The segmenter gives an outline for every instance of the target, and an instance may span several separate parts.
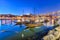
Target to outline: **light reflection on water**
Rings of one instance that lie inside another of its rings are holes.
[[[1,25],[1,19],[0,21],[0,27]]]
[[[0,20],[0,27],[1,25],[1,24],[6,25],[10,25],[11,24],[12,25],[16,23],[14,22],[18,20]]]
[[[6,24],[2,23],[4,24],[1,24],[1,19],[0,21],[0,40],[3,40],[9,36],[16,35],[17,33],[15,32],[20,32],[25,29],[25,25],[21,25],[24,27],[20,27],[19,25],[15,25],[14,21],[17,21],[15,20],[11,22],[11,20],[6,20]],[[8,31],[6,32],[2,32],[5,31]],[[4,19],[4,21],[5,21],[5,20]],[[2,30],[3,30],[3,31],[2,31]]]
[[[11,20],[6,20],[6,24],[1,25],[1,19],[0,22],[0,40],[4,40],[9,37],[12,36],[16,35],[17,33],[18,31],[18,33],[22,31],[27,27],[23,24],[21,28],[20,25],[15,25],[15,21],[17,20],[15,20],[11,22]],[[40,27],[42,28],[37,29],[38,31],[43,30],[43,31],[47,29],[47,27],[45,26]],[[6,31],[7,32],[2,32],[4,31]],[[50,28],[49,27],[49,29],[50,29]],[[35,30],[35,29],[34,28],[34,30]],[[2,31],[2,30],[3,30],[3,31]]]

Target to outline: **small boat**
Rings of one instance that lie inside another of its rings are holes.
[[[42,26],[42,24],[24,24],[28,27],[26,28],[33,28]]]
[[[39,27],[43,25],[42,23],[36,23],[24,22],[16,22],[15,26],[16,25],[20,25],[25,24],[27,26],[26,29],[31,28]]]

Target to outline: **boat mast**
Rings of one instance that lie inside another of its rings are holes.
[[[35,11],[36,9],[34,7],[34,23],[35,21]]]

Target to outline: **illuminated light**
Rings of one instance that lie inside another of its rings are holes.
[[[22,39],[24,36],[24,34],[22,34]]]
[[[20,20],[17,20],[17,22],[20,22]]]
[[[34,28],[38,28],[40,27],[36,27]]]

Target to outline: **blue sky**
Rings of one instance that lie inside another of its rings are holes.
[[[60,0],[0,0],[0,14],[11,14],[20,15],[24,14],[33,13],[34,11],[34,7],[35,9],[36,15],[39,11],[39,13],[44,13],[56,11],[60,10]]]

